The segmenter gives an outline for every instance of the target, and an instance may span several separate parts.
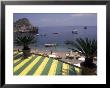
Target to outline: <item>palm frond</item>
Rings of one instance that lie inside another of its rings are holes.
[[[97,41],[95,40],[91,40],[87,38],[83,39],[81,38],[77,38],[75,42],[72,43],[72,44],[77,50],[82,52],[82,55],[83,53],[86,57],[90,57],[97,53]]]
[[[27,45],[28,45],[36,42],[34,40],[35,37],[33,35],[25,34],[18,34],[15,40],[15,43],[18,45],[24,45],[22,46]]]

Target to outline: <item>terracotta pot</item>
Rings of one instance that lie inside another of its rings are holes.
[[[81,74],[84,75],[96,75],[97,65],[96,67],[94,63],[93,62],[94,66],[95,67],[89,68],[91,67],[84,66],[83,62],[84,63],[83,61],[80,65],[81,67]]]
[[[26,58],[30,56],[30,49],[26,50],[23,50],[23,56]]]

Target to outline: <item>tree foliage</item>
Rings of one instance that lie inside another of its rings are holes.
[[[91,40],[87,38],[83,39],[81,38],[77,38],[76,41],[71,43],[71,45],[73,45],[79,53],[79,51],[88,58],[92,58],[93,56],[97,55],[97,41],[95,40]]]
[[[21,34],[17,35],[17,36],[15,40],[15,44],[20,45],[21,45],[25,48],[23,49],[29,49],[29,45],[35,43],[34,37],[35,38],[32,34]]]

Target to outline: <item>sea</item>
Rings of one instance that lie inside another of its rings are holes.
[[[35,35],[35,37],[36,43],[35,43],[32,45],[30,46],[34,46],[32,47],[39,49],[37,50],[49,51],[53,50],[54,51],[59,51],[63,52],[67,51],[65,52],[72,50],[70,49],[75,49],[75,47],[74,46],[65,44],[65,41],[76,41],[77,38],[81,38],[85,39],[86,38],[93,39],[97,40],[97,26],[87,26],[87,29],[84,28],[84,26],[58,26],[52,27],[54,26],[51,26],[47,27],[39,27],[39,35]],[[56,44],[56,46],[52,47],[45,47],[44,44]],[[73,30],[77,31],[77,33],[72,33]]]

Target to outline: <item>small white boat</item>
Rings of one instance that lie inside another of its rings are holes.
[[[51,47],[57,45],[55,44],[44,44],[45,47]]]
[[[73,30],[72,33],[74,34],[78,34],[78,31],[77,30]]]
[[[39,36],[39,34],[35,34],[38,36]]]

